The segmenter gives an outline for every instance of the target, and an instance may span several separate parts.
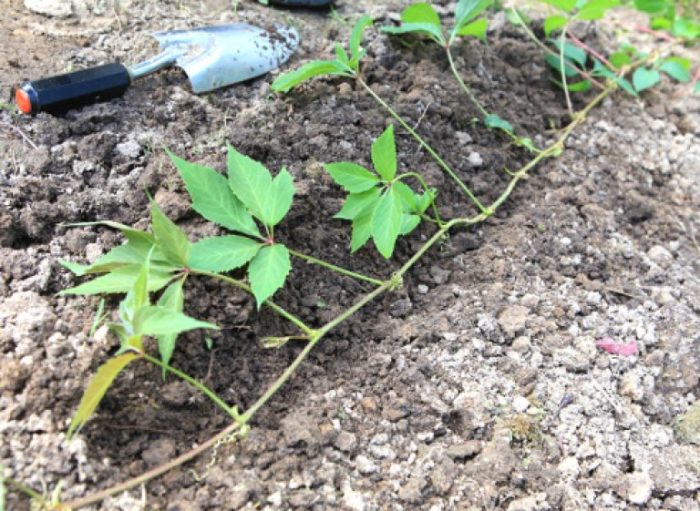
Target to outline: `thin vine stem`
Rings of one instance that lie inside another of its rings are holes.
[[[240,421],[240,417],[235,408],[230,406],[213,391],[199,381],[183,372],[165,363],[160,360],[145,353],[140,353],[143,359],[160,367],[180,378],[193,386],[208,397],[212,401],[234,419],[234,421]]]
[[[291,255],[308,262],[325,268],[340,274],[362,281],[368,282],[377,285],[382,285],[384,281],[367,276],[357,272],[351,271],[314,257],[288,248]]]
[[[522,18],[516,9],[511,8],[511,12],[516,18],[528,37],[545,52],[555,57],[559,58],[559,53],[553,50],[541,41],[537,37],[532,31]],[[572,69],[576,70],[580,75],[592,83],[596,87],[602,91],[606,89],[606,86],[583,69],[581,69],[572,62],[568,64]]]
[[[449,45],[445,48],[448,59],[450,65],[450,69],[454,77],[473,103],[484,117],[483,122],[490,114],[474,96],[471,90],[464,81],[457,69]],[[518,137],[515,133],[501,128],[500,131],[507,135],[516,145],[524,146],[524,145],[520,137]],[[539,149],[535,148],[535,152],[539,152]]]
[[[450,46],[445,46],[445,50],[450,66],[451,71],[466,94],[477,109],[481,113],[484,118],[488,117],[489,113],[483,106],[476,97],[473,93],[470,87],[465,83],[457,70],[453,57]]]
[[[359,75],[357,78],[358,83],[402,126],[433,158],[453,180],[459,187],[470,199],[483,214],[491,214],[488,210],[479,200],[468,187],[457,175],[454,171],[435,151],[410,125],[379,96],[370,87]]]
[[[10,477],[5,477],[1,477],[3,483],[13,487],[18,491],[26,495],[31,499],[37,501],[41,505],[43,509],[48,507],[49,503],[44,496],[37,491],[26,485]]]
[[[562,87],[564,91],[567,107],[569,114],[572,119],[574,116],[574,112],[567,81],[566,71],[567,67],[565,64],[564,53],[566,40],[567,26],[565,26],[561,31],[560,39],[559,62],[561,71]]]
[[[280,316],[286,319],[308,335],[312,335],[315,331],[299,318],[286,310],[269,299],[264,303]],[[191,270],[191,273],[198,275],[205,276],[228,283],[252,295],[252,289],[246,284],[237,279],[221,274],[200,270]]]

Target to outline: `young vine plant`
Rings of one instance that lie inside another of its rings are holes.
[[[697,75],[691,78],[691,62],[680,57],[661,53],[646,55],[626,44],[607,58],[577,39],[570,29],[573,23],[597,21],[618,4],[617,0],[542,0],[556,11],[544,21],[545,42],[538,40],[522,13],[512,8],[508,14],[544,51],[571,108],[569,94],[600,87],[601,92],[576,113],[548,148],[538,150],[527,137],[518,137],[509,123],[484,108],[458,74],[450,49],[463,36],[485,40],[488,25],[484,15],[493,0],[458,0],[453,25],[446,31],[435,9],[423,1],[404,8],[399,26],[382,27],[382,31],[398,36],[412,33],[444,47],[454,77],[476,106],[486,127],[498,129],[536,155],[518,170],[510,173],[510,181],[491,204],[484,205],[435,150],[364,81],[359,68],[366,51],[362,46],[363,33],[373,22],[365,15],[352,27],[348,49],[336,43],[335,59],[312,61],[277,78],[271,88],[284,93],[315,77],[334,76],[354,80],[424,148],[477,208],[478,214],[443,220],[435,203],[437,193],[418,172],[400,173],[392,124],[371,144],[371,169],[346,161],[324,165],[331,178],[348,194],[335,218],[352,222],[351,252],[357,251],[371,240],[381,256],[391,258],[399,237],[409,235],[423,220],[435,225],[435,233],[386,280],[364,275],[297,251],[279,241],[275,232],[293,206],[295,191],[292,175],[284,168],[274,175],[263,165],[228,146],[227,175],[168,153],[190,196],[194,211],[227,233],[191,242],[186,232],[167,217],[154,200],[150,201],[151,231],[140,230],[112,221],[74,224],[84,226],[102,226],[119,230],[126,241],[88,265],[61,261],[76,276],[94,278],[60,293],[66,295],[124,294],[115,314],[102,314],[102,301],[92,331],[104,323],[119,341],[119,350],[101,366],[88,384],[68,431],[71,436],[80,430],[91,417],[114,380],[128,365],[141,359],[195,386],[233,419],[231,425],[186,455],[114,488],[114,492],[138,485],[230,437],[234,432],[243,435],[251,418],[284,385],[322,337],[376,298],[400,286],[403,276],[454,227],[473,225],[488,219],[508,198],[518,184],[540,161],[560,155],[569,134],[586,119],[586,115],[618,87],[635,96],[659,82],[661,73],[697,87]],[[202,383],[169,365],[180,334],[196,329],[213,330],[219,326],[184,314],[188,278],[203,277],[219,280],[252,295],[259,310],[264,304],[299,330],[299,335],[276,338],[268,344],[277,346],[292,338],[306,340],[306,345],[282,374],[243,414],[225,402]],[[311,327],[271,299],[286,283],[294,257],[374,286],[352,305],[321,327]],[[665,0],[633,0],[638,9],[652,14],[652,28],[669,32],[675,43],[696,43],[699,26],[678,14]],[[93,504],[109,492],[70,502],[71,507]],[[146,352],[146,338],[156,340],[160,357],[153,357]],[[234,269],[241,279],[228,275]]]

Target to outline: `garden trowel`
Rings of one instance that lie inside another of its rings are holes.
[[[15,98],[20,111],[33,114],[43,111],[56,114],[78,106],[109,99],[122,95],[133,81],[163,68],[174,65],[182,68],[187,75],[195,93],[202,93],[262,75],[276,68],[287,60],[296,48],[299,40],[298,34],[293,28],[279,26],[269,31],[244,23],[239,23],[186,30],[153,33],[160,45],[161,53],[146,61],[130,67],[117,63],[113,63],[29,82],[16,90]]]

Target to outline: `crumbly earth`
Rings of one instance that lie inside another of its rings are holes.
[[[249,436],[96,507],[104,510],[311,509],[498,509],[509,510],[659,509],[685,511],[700,509],[700,294],[698,233],[700,229],[700,101],[667,87],[636,100],[618,94],[605,101],[570,139],[564,155],[539,166],[493,219],[473,228],[455,232],[410,272],[403,288],[371,304],[325,339],[286,387],[256,416]],[[348,224],[331,219],[343,197],[322,170],[321,162],[347,160],[368,164],[370,143],[391,120],[356,84],[337,80],[316,80],[284,98],[270,93],[271,75],[198,97],[192,94],[182,73],[171,69],[136,83],[124,98],[76,110],[63,117],[0,115],[0,462],[15,479],[49,494],[61,483],[63,500],[91,493],[137,475],[201,443],[227,424],[225,415],[175,378],[162,381],[158,368],[135,363],[122,374],[87,427],[70,443],[64,434],[88,378],[116,350],[117,342],[102,332],[88,336],[97,299],[56,297],[58,291],[80,281],[59,266],[59,259],[90,261],[121,241],[116,233],[102,228],[64,228],[61,223],[109,219],[144,228],[148,225],[146,190],[195,238],[219,232],[192,213],[184,187],[161,147],[223,171],[225,141],[276,171],[286,165],[296,178],[297,200],[279,235],[291,246],[359,271],[385,277],[432,233],[428,226],[399,243],[395,259],[386,263],[369,247],[350,257]],[[252,2],[213,0],[179,2],[62,0],[40,2],[12,0],[5,3],[0,35],[0,81],[7,102],[13,85],[27,79],[115,60],[132,63],[155,53],[150,31],[243,20],[265,25],[277,20],[297,25],[303,41],[291,65],[331,54],[333,41],[347,38],[346,26],[320,13],[270,10]],[[457,87],[438,48],[420,43],[407,47],[369,30],[364,75],[373,88],[411,122],[461,174],[480,197],[494,198],[509,180],[504,170],[526,162],[528,155],[472,122],[477,114]],[[200,332],[181,338],[172,363],[209,385],[228,401],[244,408],[255,400],[302,348],[298,343],[267,351],[258,342],[264,335],[294,333],[266,309],[258,313],[249,298],[214,282],[192,279],[187,288],[187,313],[223,326],[209,350]],[[499,14],[492,21],[488,45],[466,40],[456,50],[457,66],[481,100],[543,146],[566,121],[564,99],[551,83],[540,52]],[[313,326],[329,321],[369,287],[296,261],[288,286],[275,297]],[[441,212],[447,217],[472,211],[428,156],[399,129],[398,144],[402,170],[420,170],[438,190]],[[350,21],[367,11],[381,23],[395,20],[405,2],[339,2],[337,14]],[[639,354],[622,358],[596,348],[595,340],[605,337],[638,344]],[[29,509],[28,499],[12,492],[8,509]],[[451,2],[440,2],[441,14],[452,11]]]

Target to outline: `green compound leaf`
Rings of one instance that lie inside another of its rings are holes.
[[[493,129],[500,129],[509,133],[513,133],[514,131],[513,126],[507,121],[502,118],[496,114],[490,114],[484,118],[484,122],[487,127]]]
[[[324,166],[335,182],[347,191],[351,193],[358,193],[366,191],[373,187],[380,182],[379,178],[373,173],[361,166],[350,162],[338,162],[324,165]]]
[[[632,82],[634,87],[637,92],[641,92],[656,85],[661,79],[659,71],[654,70],[641,67],[636,69],[632,78]]]
[[[375,202],[380,197],[380,189],[375,187],[360,193],[353,193],[348,195],[341,210],[333,216],[335,218],[349,220],[353,220],[365,212],[370,214],[374,207]]]
[[[203,239],[193,245],[188,266],[194,270],[206,271],[218,273],[225,272],[241,267],[247,263],[255,256],[262,246],[262,244],[247,237],[231,235]]]
[[[280,244],[271,245],[263,247],[251,261],[248,268],[248,274],[252,290],[257,302],[257,308],[259,309],[265,301],[284,285],[286,279],[291,269],[291,265],[289,253],[286,247]]]
[[[545,36],[549,37],[551,33],[561,28],[567,24],[568,18],[564,16],[560,15],[552,15],[545,19],[544,28]]]
[[[216,325],[189,317],[175,310],[162,306],[159,305],[155,306],[147,306],[143,307],[136,312],[133,323],[134,329],[136,334],[156,337],[163,335],[178,334],[186,331],[203,328],[204,329],[220,329]]]
[[[104,364],[99,367],[96,373],[88,385],[81,399],[81,401],[68,429],[67,436],[70,438],[81,429],[93,414],[107,390],[118,375],[127,365],[135,359],[140,358],[139,355],[132,353],[125,353],[109,360]]]
[[[228,170],[229,186],[233,192],[255,217],[267,226],[272,227],[282,220],[291,206],[293,198],[295,192],[291,176],[286,169],[282,169],[278,175],[273,179],[268,169],[258,162],[238,152],[233,147],[229,145],[228,156]]]
[[[182,313],[184,305],[184,298],[183,287],[185,279],[184,277],[175,281],[167,287],[157,302],[158,306],[175,312]],[[164,364],[169,365],[176,344],[178,333],[170,333],[156,336],[161,359]],[[162,369],[162,376],[164,380],[167,372],[164,366]]]
[[[397,168],[397,156],[394,135],[394,125],[390,125],[373,143],[371,149],[371,157],[375,169],[382,178],[387,181],[391,181],[395,177]]]
[[[228,186],[226,178],[213,169],[188,162],[176,156],[168,151],[168,154],[175,165],[184,182],[192,201],[192,208],[205,218],[228,229],[253,236],[260,237],[260,233],[253,219],[241,202],[233,193]]]
[[[358,62],[362,57],[364,52],[361,48],[361,43],[364,32],[367,28],[373,24],[373,19],[366,15],[363,15],[355,24],[352,29],[349,44],[350,53],[353,61]]]
[[[481,18],[477,20],[467,24],[462,27],[457,33],[457,35],[462,36],[474,37],[479,39],[483,41],[486,39],[486,35],[488,27],[488,22],[485,18]]]
[[[388,259],[392,256],[395,246],[396,241],[401,231],[403,212],[403,204],[397,192],[391,187],[378,200],[372,216],[372,236],[375,246],[382,256]]]
[[[60,291],[58,295],[84,295],[107,294],[127,293],[133,286],[141,271],[141,265],[129,265],[123,267],[117,268],[106,274],[87,282],[72,288]],[[157,291],[166,285],[172,278],[170,271],[164,270],[158,267],[151,267],[148,278],[148,291]]]
[[[691,79],[690,70],[691,64],[688,59],[677,57],[671,57],[664,60],[662,64],[659,66],[658,70],[665,73],[677,81],[683,83],[688,83]]]
[[[489,6],[493,4],[493,0],[459,0],[455,10],[455,23],[451,33],[451,39],[454,39],[467,24],[485,11]]]
[[[349,77],[353,76],[353,70],[337,60],[316,60],[307,63],[296,69],[287,73],[282,74],[272,83],[271,88],[276,92],[280,92],[285,93],[304,82],[316,77],[325,75],[344,76]]]
[[[168,261],[176,265],[184,267],[187,263],[191,246],[184,232],[173,222],[169,219],[155,202],[151,199],[151,215],[153,232],[158,246],[161,250]]]

